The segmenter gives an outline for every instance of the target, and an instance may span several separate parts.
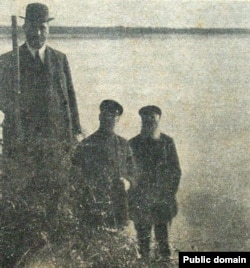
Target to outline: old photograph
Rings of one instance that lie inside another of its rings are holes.
[[[249,182],[250,142],[250,94],[250,47],[250,1],[208,0],[180,0],[176,1],[70,0],[1,0],[0,5],[0,229],[0,268],[74,268],[89,267],[104,268],[115,267],[142,268],[179,267],[179,252],[250,252],[250,186]]]

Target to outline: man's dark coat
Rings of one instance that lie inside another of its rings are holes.
[[[145,138],[140,135],[133,138],[129,141],[131,147],[133,151],[137,166],[138,174],[138,178],[137,187],[130,192],[130,211],[132,219],[137,223],[146,223],[151,224],[163,222],[169,222],[177,214],[177,206],[175,197],[178,187],[181,175],[181,171],[175,145],[173,139],[162,133],[159,140],[154,140],[151,138]]]
[[[35,72],[35,66],[33,57],[25,44],[20,47],[19,53],[20,57],[20,94],[14,90],[15,65],[14,64],[15,60],[12,52],[6,53],[0,57],[0,108],[5,114],[5,118],[3,126],[3,134],[4,144],[3,151],[8,157],[18,153],[12,150],[22,143],[29,143],[37,140],[38,137],[67,143],[72,142],[74,135],[80,133],[80,127],[77,106],[69,66],[66,55],[47,46],[45,52],[44,75],[39,78],[40,74]],[[35,130],[42,118],[42,112],[46,118],[46,124],[39,125],[43,130],[39,132],[39,136]],[[34,87],[34,81],[38,76],[39,87],[44,90],[37,91]],[[18,104],[19,110],[15,110]],[[18,117],[18,122],[15,121]]]
[[[78,184],[77,188],[85,187],[86,184],[89,187],[92,198],[91,204],[94,217],[99,218],[100,221],[94,220],[93,225],[103,224],[112,227],[120,226],[126,224],[128,217],[127,196],[121,177],[125,178],[131,181],[131,187],[134,187],[135,171],[136,170],[132,153],[127,141],[123,138],[115,134],[108,134],[100,130],[99,130],[80,143],[80,144],[76,150],[73,162],[80,170],[80,176],[77,178]],[[102,218],[97,215],[102,216]]]
[[[14,87],[16,70],[14,57],[12,51],[0,56],[0,110],[4,111],[5,117],[3,124],[3,143],[4,173],[8,177],[8,181],[3,187],[7,194],[20,195],[27,194],[29,199],[31,193],[41,192],[58,191],[58,183],[63,182],[69,162],[65,161],[77,134],[81,133],[77,105],[68,62],[66,55],[47,46],[45,52],[45,59],[44,64],[37,64],[26,44],[24,44],[19,48],[20,70],[20,92],[17,92]],[[30,188],[31,192],[26,187]]]
[[[19,48],[20,62],[20,93],[14,89],[15,79],[15,60],[12,52],[6,53],[0,57],[0,110],[4,112],[5,116],[3,124],[3,157],[4,161],[3,178],[1,185],[3,196],[1,204],[1,221],[0,254],[3,254],[3,263],[7,260],[15,261],[31,248],[44,242],[42,235],[45,231],[51,238],[57,227],[56,215],[58,199],[62,192],[67,179],[70,161],[70,153],[72,146],[76,141],[76,135],[81,132],[75,95],[68,62],[65,54],[46,46],[44,63],[35,61],[25,43]],[[0,267],[15,267],[9,263],[5,266],[0,262]]]

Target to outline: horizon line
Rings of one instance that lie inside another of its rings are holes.
[[[217,28],[219,27],[213,28],[183,27],[181,28],[159,27],[137,27],[115,26],[67,26],[50,26],[50,35],[57,35],[64,36],[69,35],[73,37],[95,36],[99,38],[113,36],[117,38],[135,37],[139,36],[148,35],[182,34],[213,35],[218,34],[222,35],[229,34],[250,34],[250,28]],[[3,36],[4,35],[11,36],[11,26],[0,26],[0,35]],[[19,29],[21,35],[23,32],[21,26],[18,26],[18,31]]]

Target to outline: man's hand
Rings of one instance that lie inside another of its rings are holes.
[[[125,178],[121,177],[120,179],[123,183],[124,185],[125,191],[128,191],[130,188],[130,183],[131,185],[130,181]]]
[[[77,142],[81,142],[84,138],[84,136],[81,132],[81,134],[77,134],[76,137]]]

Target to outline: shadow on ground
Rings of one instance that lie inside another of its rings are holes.
[[[240,251],[247,250],[249,239],[250,227],[246,220],[247,218],[247,208],[227,196],[212,194],[214,193],[200,192],[191,193],[183,202],[182,207],[182,213],[187,223],[188,233],[191,245],[191,249],[195,251]]]

